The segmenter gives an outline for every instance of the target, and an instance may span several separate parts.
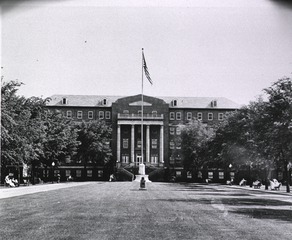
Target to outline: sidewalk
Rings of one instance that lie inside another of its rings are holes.
[[[21,185],[18,187],[13,187],[15,188],[1,186],[0,189],[0,199],[7,198],[29,194],[34,194],[34,193],[50,191],[58,189],[66,188],[70,187],[86,185],[91,183],[93,182],[67,182],[63,183],[53,183],[55,184],[50,183],[40,184],[25,186]]]

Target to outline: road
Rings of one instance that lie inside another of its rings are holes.
[[[0,189],[0,196],[1,224],[0,235],[5,239],[184,239],[253,239],[292,239],[292,195],[279,192],[252,190],[248,187],[218,185],[171,183],[147,183],[147,190],[140,191],[138,182],[87,182],[89,183],[48,184],[10,189]],[[21,194],[14,194],[21,191]]]

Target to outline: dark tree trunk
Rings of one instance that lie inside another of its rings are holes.
[[[284,164],[285,173],[286,177],[285,175],[286,181],[286,192],[289,193],[290,193],[290,183],[291,169],[288,169],[288,165],[286,160]]]

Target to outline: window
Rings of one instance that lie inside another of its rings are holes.
[[[99,111],[99,119],[104,119],[104,112],[103,111]]]
[[[175,132],[175,128],[174,127],[170,127],[170,135],[174,135]]]
[[[170,149],[174,149],[175,147],[174,141],[170,141]]]
[[[60,170],[54,170],[54,177],[58,177],[58,174],[60,174]]]
[[[158,155],[157,154],[153,154],[152,156],[151,154],[151,163],[158,163]]]
[[[197,115],[197,119],[199,120],[203,120],[203,114],[200,112],[198,112]]]
[[[87,170],[87,177],[91,178],[92,176],[92,170]]]
[[[83,112],[81,111],[77,111],[77,119],[82,119],[83,115]]]
[[[157,139],[152,139],[151,141],[151,145],[152,149],[157,149],[158,141]]]
[[[189,112],[187,114],[187,120],[191,120],[192,118],[192,114],[193,113]]]
[[[170,112],[170,120],[174,120],[175,118],[175,113],[174,112]]]
[[[88,111],[88,119],[93,119],[93,111]]]
[[[177,144],[176,149],[181,149],[181,142],[178,141]]]
[[[103,105],[107,105],[107,99],[103,99]]]
[[[208,113],[208,120],[213,120],[213,113]]]
[[[223,120],[223,115],[224,117],[223,113],[218,113],[218,120]]]
[[[176,135],[181,135],[181,129],[182,128],[178,127],[176,129]]]
[[[141,140],[139,138],[137,141],[137,148],[141,148]]]
[[[213,179],[213,172],[208,172],[208,179]]]
[[[174,164],[175,162],[175,158],[171,156],[170,159],[170,164]]]
[[[111,112],[110,111],[106,111],[105,119],[106,117],[106,119],[110,119],[111,115]]]
[[[176,118],[177,120],[181,120],[181,112],[177,112],[176,114]]]
[[[142,115],[142,111],[140,109],[138,112],[139,117],[140,116]]]
[[[177,106],[177,100],[173,100],[172,102],[173,104],[171,105],[176,106]]]
[[[62,104],[67,104],[68,102],[66,98],[63,98],[62,100]]]
[[[69,177],[71,174],[71,170],[67,170],[65,171],[66,177]]]
[[[67,112],[67,118],[72,118],[72,111],[70,110],[68,111]]]
[[[181,171],[176,171],[176,177],[181,177]]]
[[[103,176],[103,170],[98,170],[98,178],[102,178]]]
[[[123,114],[129,114],[129,111],[127,110],[123,110]]]
[[[152,111],[152,115],[153,117],[157,117],[157,111]]]
[[[125,163],[129,163],[129,155],[127,154],[122,154],[122,162]]]
[[[81,170],[76,170],[76,177],[81,177]]]
[[[123,139],[123,147],[124,149],[128,149],[129,144],[129,140],[127,139]]]
[[[219,172],[219,179],[224,179],[224,172]]]

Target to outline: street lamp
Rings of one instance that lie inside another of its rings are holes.
[[[229,172],[230,182],[232,185],[233,181],[233,180],[231,176],[231,172],[232,164],[230,162],[229,167]]]
[[[55,164],[56,163],[52,162],[52,182],[53,184],[54,176],[54,170],[53,172]]]

